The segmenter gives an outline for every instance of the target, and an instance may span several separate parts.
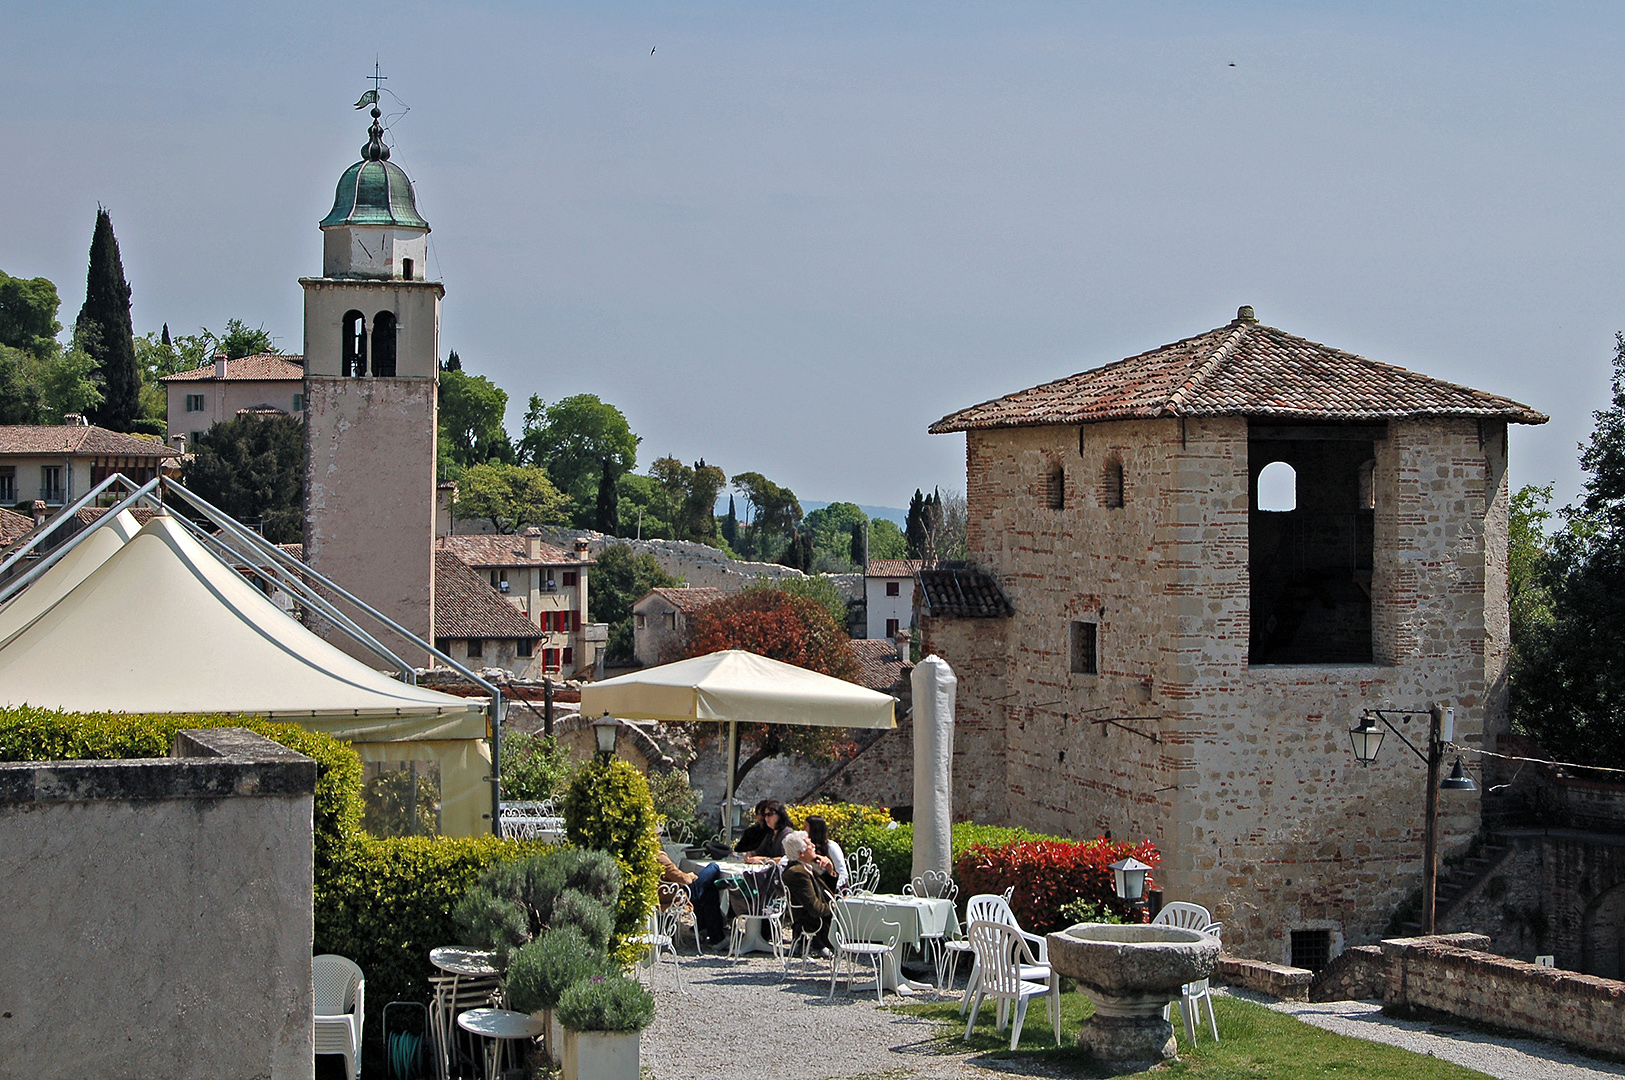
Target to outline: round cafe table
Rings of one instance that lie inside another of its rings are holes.
[[[487,1080],[495,1080],[500,1075],[499,1066],[503,1050],[510,1041],[533,1039],[543,1032],[543,1024],[529,1014],[503,1009],[482,1008],[466,1011],[457,1016],[458,1027],[486,1039],[485,1063]],[[510,1055],[510,1065],[514,1064]]]
[[[431,962],[438,968],[450,974],[466,977],[486,977],[499,974],[492,964],[493,955],[491,952],[451,946],[433,948],[429,954]]]

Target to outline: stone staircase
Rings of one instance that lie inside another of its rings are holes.
[[[1463,901],[1485,880],[1500,867],[1513,850],[1511,845],[1492,834],[1479,851],[1467,859],[1440,868],[1436,892],[1436,926],[1443,927],[1459,903]],[[1403,924],[1404,936],[1418,936],[1425,933],[1419,911],[1416,918]]]

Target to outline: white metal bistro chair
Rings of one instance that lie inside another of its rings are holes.
[[[500,830],[503,839],[535,840],[559,832],[564,826],[552,800],[503,801],[500,805]]]
[[[953,900],[957,898],[958,888],[950,873],[934,870],[926,870],[903,887],[903,894],[924,898]]]
[[[729,885],[742,911],[736,911],[731,920],[730,956],[740,959],[742,947],[751,922],[760,922],[763,936],[772,945],[775,957],[783,957],[783,918],[786,911],[786,900],[780,877],[780,867],[774,866],[766,871],[750,873]]]
[[[878,887],[880,878],[880,869],[874,860],[872,850],[866,847],[859,847],[847,856],[848,880],[847,895],[863,896],[872,894]]]
[[[1050,1015],[1057,1046],[1061,1046],[1059,989],[1057,981],[1046,966],[1038,965],[1029,947],[1027,937],[1019,929],[1005,923],[980,920],[971,923],[969,937],[981,975],[970,1011],[964,1038],[968,1042],[984,999],[993,998],[997,1003],[997,1031],[1002,1032],[1007,1021],[1013,1020],[1010,1049],[1016,1050],[1031,996],[1047,995]],[[1040,969],[1047,975],[1043,982],[1024,977],[1024,972]],[[1006,1014],[1011,1005],[1015,1008],[1013,1018]]]
[[[852,907],[837,903],[833,907],[833,914],[830,932],[833,951],[831,961],[829,998],[833,999],[838,970],[844,962],[847,970],[849,992],[852,985],[855,959],[861,957],[868,960],[873,971],[878,1002],[883,1002],[885,957],[894,952],[901,937],[901,924],[878,918],[879,909],[874,909],[877,917],[865,918],[855,913]]]
[[[1011,927],[1028,943],[1029,951],[1037,958],[1021,974],[1021,979],[1047,981],[1052,977],[1048,966],[1047,941],[1043,936],[1029,933],[1020,927],[1006,897],[990,894],[977,894],[967,903],[967,923],[982,921],[998,922]],[[980,981],[980,960],[970,948],[973,964],[961,1002],[960,1011],[963,1016],[969,1005]]]
[[[360,1069],[365,981],[360,967],[347,958],[333,954],[322,954],[312,958],[312,979],[314,994],[314,1054],[341,1054],[344,1058],[347,1077],[357,1080]]]
[[[663,953],[670,956],[676,990],[683,994],[680,958],[676,948],[676,943],[682,924],[682,915],[686,907],[692,919],[692,908],[687,888],[679,883],[667,882],[660,884],[657,893],[659,902],[650,910],[645,932],[633,939],[647,950],[641,965],[648,968],[650,989],[654,990],[656,974]]]
[[[1209,979],[1202,979],[1181,986],[1179,1005],[1188,1040],[1195,1045],[1199,1028],[1202,1002],[1206,1002],[1209,1023],[1215,1042],[1219,1042],[1219,1038]],[[1222,925],[1212,921],[1210,912],[1204,907],[1188,902],[1175,901],[1164,905],[1153,920],[1153,924],[1192,929],[1218,937],[1222,934]],[[1164,1008],[1164,1019],[1171,1018],[1171,1003]]]

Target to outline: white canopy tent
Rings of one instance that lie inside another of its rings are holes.
[[[457,837],[489,831],[491,757],[485,700],[452,696],[401,682],[354,659],[311,632],[206,549],[174,519],[163,513],[116,547],[92,535],[0,611],[0,704],[26,704],[76,711],[111,711],[180,714],[227,712],[292,723],[352,742],[364,761],[436,761],[441,769],[443,832]],[[71,575],[100,558],[87,575],[62,590]]]
[[[741,650],[724,650],[582,686],[581,715],[675,722],[707,720],[726,721],[729,726],[726,805],[732,807],[738,748],[737,725],[742,722],[859,728],[895,728],[893,697],[846,681]],[[731,830],[731,821],[725,813],[724,827]]]
[[[120,511],[113,520],[84,538],[83,542],[69,550],[25,590],[0,607],[0,647],[56,603],[105,562],[139,532],[141,526],[128,511]]]

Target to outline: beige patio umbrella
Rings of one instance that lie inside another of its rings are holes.
[[[732,807],[738,748],[737,725],[742,722],[879,729],[895,727],[893,697],[846,681],[741,650],[725,650],[585,685],[581,692],[581,715],[675,722],[711,720],[729,723],[726,807]],[[731,819],[723,822],[731,839]]]

